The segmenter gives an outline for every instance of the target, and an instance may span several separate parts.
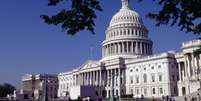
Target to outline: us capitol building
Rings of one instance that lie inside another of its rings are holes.
[[[106,37],[102,44],[102,59],[98,61],[88,61],[82,65],[71,71],[65,72],[58,75],[59,84],[58,91],[58,97],[64,97],[68,95],[73,99],[75,99],[79,96],[83,97],[95,94],[95,91],[99,93],[103,97],[109,98],[114,95],[115,96],[131,95],[131,94],[135,97],[139,97],[143,95],[145,97],[160,97],[164,95],[175,96],[182,96],[196,91],[200,88],[201,84],[201,77],[200,73],[201,65],[201,55],[199,51],[201,43],[201,40],[195,40],[182,43],[181,51],[179,52],[170,51],[168,52],[157,54],[153,54],[152,49],[153,43],[148,36],[148,30],[144,25],[142,19],[137,12],[136,12],[129,7],[129,0],[122,0],[122,7],[112,18],[110,22],[109,26],[105,32],[106,33]]]

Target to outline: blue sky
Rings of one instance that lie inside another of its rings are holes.
[[[42,14],[55,14],[59,10],[68,5],[69,4],[62,4],[59,8],[47,6],[47,0],[2,0],[0,4],[0,70],[0,83],[8,82],[18,86],[20,85],[21,76],[26,73],[52,73],[56,74],[62,72],[75,68],[86,61],[90,59],[90,47],[94,47],[93,59],[97,60],[101,58],[101,41],[103,41],[105,36],[105,31],[112,17],[119,9],[121,5],[121,0],[101,0],[101,4],[105,10],[102,12],[98,12],[98,17],[96,21],[96,26],[95,30],[96,34],[94,35],[87,31],[83,31],[74,36],[70,36],[63,32],[59,26],[50,26],[44,23],[40,16]],[[154,3],[151,0],[140,3],[137,3],[133,0],[130,4],[134,10],[136,10],[142,17],[145,25],[148,29],[150,38],[154,41],[154,48],[153,46],[154,53],[158,53],[171,50],[179,50],[183,41],[191,40],[197,37],[191,33],[186,33],[181,31],[176,27],[163,26],[159,27],[155,27],[155,22],[149,19],[145,18],[145,14],[151,11],[157,11],[159,7]]]

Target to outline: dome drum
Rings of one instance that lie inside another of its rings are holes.
[[[135,57],[137,57],[134,55],[151,55],[152,53],[152,43],[151,41],[147,41],[133,40],[125,40],[123,41],[119,41],[107,43],[104,43],[102,48],[103,56],[104,57],[115,55],[123,55],[121,56],[127,55],[131,55]]]

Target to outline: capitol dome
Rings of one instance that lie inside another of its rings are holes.
[[[110,27],[113,26],[117,25],[121,23],[132,23],[130,22],[135,23],[143,23],[141,18],[140,17],[138,13],[130,9],[126,9],[122,8],[123,9],[119,9],[121,10],[115,14],[112,18],[111,22],[110,23]]]
[[[144,25],[142,19],[138,13],[130,8],[129,5],[129,0],[122,0],[122,7],[112,18],[110,22],[109,26],[106,31],[106,39],[103,41],[102,46],[102,55],[103,59],[101,60],[106,60],[119,57],[126,58],[135,58],[138,56],[152,55],[152,42],[148,37],[148,31],[146,27]]]

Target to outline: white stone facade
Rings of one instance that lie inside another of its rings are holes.
[[[182,45],[182,52],[177,54],[176,53],[176,57],[179,69],[179,79],[178,84],[179,96],[183,96],[184,95],[189,94],[196,91],[201,88],[201,71],[200,73],[201,67],[201,50],[200,52],[201,44],[201,40],[194,40],[192,41],[184,42]]]
[[[58,90],[58,80],[57,75],[45,74],[27,74],[22,77],[22,87],[19,94],[20,95],[18,99],[33,100],[40,100],[43,96],[44,98],[44,94],[46,93],[49,100],[52,99],[53,99],[57,98]]]
[[[109,26],[106,31],[106,38],[102,44],[102,59],[98,61],[88,61],[76,69],[68,72],[58,74],[59,84],[58,97],[66,97],[67,95],[71,95],[76,92],[71,90],[71,88],[75,87],[79,88],[83,87],[87,87],[94,88],[102,97],[119,96],[132,94],[135,97],[141,97],[142,95],[145,97],[160,97],[164,95],[174,96],[181,95],[181,87],[185,86],[186,87],[190,85],[195,86],[188,90],[193,91],[200,87],[200,82],[189,82],[193,79],[197,78],[198,75],[195,75],[196,70],[200,67],[201,62],[200,57],[200,53],[196,52],[197,46],[201,45],[200,41],[195,41],[188,43],[183,43],[182,47],[182,51],[178,53],[174,52],[169,52],[158,54],[152,54],[152,48],[153,44],[148,35],[148,31],[144,25],[142,20],[138,13],[132,10],[129,6],[128,0],[122,0],[122,7],[113,17],[111,21]],[[88,95],[76,94],[82,97],[86,97]],[[193,61],[189,62],[190,57],[193,57]],[[186,71],[183,72],[183,68],[188,69],[188,72]],[[196,42],[196,48],[194,47]],[[187,90],[186,90],[185,94],[187,94]],[[196,66],[194,63],[197,62]],[[78,91],[79,93],[83,91]],[[193,68],[192,70],[189,68]],[[184,76],[184,72],[186,73]]]

